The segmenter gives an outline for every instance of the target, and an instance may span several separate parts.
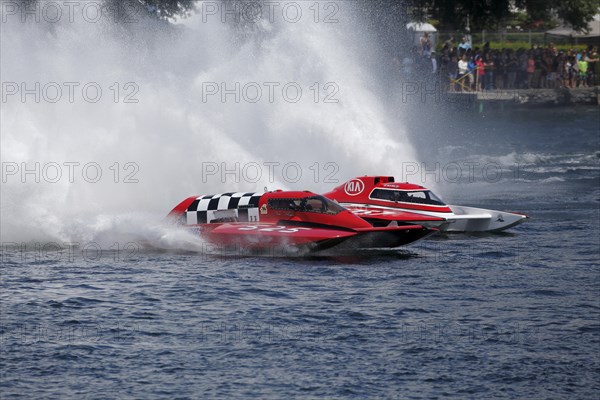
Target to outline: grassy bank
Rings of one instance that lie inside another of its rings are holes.
[[[543,32],[506,33],[488,32],[478,32],[472,34],[472,43],[473,47],[482,47],[485,42],[490,42],[491,49],[509,49],[516,50],[521,48],[526,49],[530,49],[534,43],[545,48],[550,42],[554,43],[558,50],[566,51],[571,49],[582,50],[587,48],[587,44],[576,44],[572,43],[566,38],[554,38],[546,37]],[[463,34],[459,33],[439,32],[437,50],[441,50],[444,42],[451,35],[454,37],[456,46]]]

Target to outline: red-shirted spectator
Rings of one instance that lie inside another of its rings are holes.
[[[531,89],[532,85],[533,76],[535,72],[535,61],[533,57],[533,54],[530,54],[530,55],[527,62],[527,87]]]
[[[476,56],[476,64],[477,68],[476,77],[477,75],[476,84],[476,89],[477,91],[481,91],[483,86],[483,81],[485,73],[485,64],[481,56]]]

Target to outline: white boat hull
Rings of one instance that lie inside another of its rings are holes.
[[[525,215],[501,211],[462,206],[449,205],[454,215],[446,217],[451,222],[445,230],[448,232],[498,232],[512,227],[525,221],[528,217]]]
[[[393,211],[402,211],[436,217],[445,219],[445,221],[434,222],[410,221],[413,224],[417,224],[431,228],[436,228],[441,231],[450,232],[499,232],[524,222],[528,217],[522,214],[464,206],[448,205],[452,212],[439,212],[419,210],[397,207],[386,207],[352,203],[340,203],[344,206],[349,208],[353,212],[362,217],[367,216],[360,207],[367,207],[372,210],[390,211],[393,215]],[[392,215],[389,220],[393,220]]]

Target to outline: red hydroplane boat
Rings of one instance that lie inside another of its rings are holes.
[[[353,179],[335,188],[324,196],[337,202],[376,227],[404,224],[417,224],[451,232],[497,232],[507,229],[525,221],[528,217],[522,214],[463,206],[447,205],[431,191],[419,185],[396,182],[392,176],[365,176]]]
[[[176,206],[169,214],[169,218],[193,231],[212,244],[227,246],[241,246],[258,250],[278,246],[291,246],[311,251],[317,251],[340,245],[353,248],[394,247],[406,245],[438,231],[418,224],[407,224],[382,227],[376,227],[334,202],[320,195],[306,191],[278,191],[264,193],[229,193],[189,197]]]

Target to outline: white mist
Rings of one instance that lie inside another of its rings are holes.
[[[34,91],[39,82],[41,99],[39,103],[32,94],[17,93],[3,97],[1,113],[1,155],[4,171],[1,195],[1,230],[3,242],[46,240],[78,241],[99,240],[110,244],[116,240],[165,238],[157,227],[162,216],[188,195],[236,191],[262,191],[264,187],[324,191],[354,176],[368,174],[398,174],[399,161],[415,161],[413,151],[395,117],[389,116],[366,60],[379,56],[377,44],[372,43],[353,12],[354,2],[337,2],[338,11],[323,8],[316,23],[313,2],[296,2],[303,6],[301,19],[293,24],[280,14],[241,24],[223,23],[220,15],[197,14],[174,27],[137,15],[137,22],[118,24],[106,17],[94,23],[77,11],[73,22],[64,17],[56,22],[45,21],[21,23],[19,15],[4,15],[2,26],[2,83],[13,83]],[[248,90],[238,103],[231,93],[222,102],[221,93],[208,95],[207,89],[221,88],[235,89],[237,83]],[[41,171],[22,176],[23,167],[35,170],[37,162]],[[234,171],[238,162],[241,168],[222,177],[222,166]],[[251,103],[256,97],[255,87],[263,88],[261,99]],[[216,167],[218,172],[203,177],[203,170]],[[98,86],[103,93],[96,103],[95,90]],[[296,101],[295,87],[303,89],[300,98]],[[287,99],[281,92],[286,83],[289,89]],[[56,180],[56,164],[60,166],[62,175]],[[273,98],[269,99],[268,87],[274,87]],[[63,89],[57,100],[56,84]],[[75,88],[71,99],[68,86]],[[315,88],[320,89],[315,102]]]

